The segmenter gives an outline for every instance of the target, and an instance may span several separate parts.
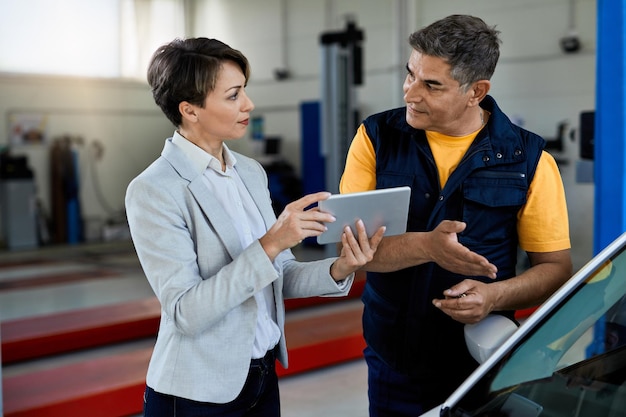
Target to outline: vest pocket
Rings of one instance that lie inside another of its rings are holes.
[[[527,184],[524,174],[513,172],[500,172],[486,171],[467,179],[463,185],[463,193],[464,199],[486,206],[491,207],[522,206],[526,202]]]
[[[467,242],[496,243],[516,236],[517,214],[519,210],[526,202],[527,186],[526,178],[523,174],[514,172],[483,172],[478,176],[472,176],[463,183],[462,190],[463,201],[462,212],[463,221],[467,222],[467,227],[463,234],[463,240]]]
[[[413,181],[414,175],[409,173],[399,172],[394,172],[386,171],[384,172],[379,172],[376,179],[377,183],[376,188],[381,189],[402,186],[413,186]]]

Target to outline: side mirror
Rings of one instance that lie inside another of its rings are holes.
[[[466,324],[464,327],[464,333],[466,344],[470,353],[475,360],[481,364],[509,337],[517,330],[518,326],[514,321],[504,316],[497,314],[490,314],[478,323],[472,324]]]

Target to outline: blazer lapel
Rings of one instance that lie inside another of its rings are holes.
[[[237,161],[236,168],[239,175],[250,194],[261,214],[265,223],[266,229],[269,229],[277,219],[271,205],[271,199],[269,198],[266,184],[262,180],[260,169],[253,169],[253,165],[237,154]],[[268,204],[268,200],[270,200],[270,204]]]
[[[241,244],[236,230],[232,224],[231,220],[220,203],[207,191],[207,187],[203,182],[201,176],[191,181],[188,187],[198,204],[213,226],[216,232],[224,244],[231,257],[233,259],[242,252]]]
[[[202,179],[203,173],[195,171],[182,151],[168,139],[165,145],[162,154],[169,162],[179,174],[183,178],[189,181],[188,188],[199,206],[205,214],[214,228],[224,245],[229,254],[233,259],[242,252],[241,244],[236,231],[229,217],[220,203],[208,191]]]

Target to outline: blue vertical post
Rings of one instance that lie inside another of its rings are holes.
[[[82,234],[82,231],[80,203],[79,163],[78,158],[78,151],[72,146],[70,146],[70,153],[72,166],[70,172],[72,173],[71,178],[68,179],[66,192],[67,192],[66,212],[67,220],[67,236],[69,244],[76,244],[80,242]]]
[[[321,147],[321,103],[318,101],[309,101],[300,103],[301,137],[301,176],[303,184],[303,193],[304,195],[326,190],[325,160],[322,154]]]
[[[625,118],[626,98],[625,94],[626,78],[624,61],[626,44],[624,27],[626,6],[626,0],[598,0],[597,6],[596,99],[595,130],[594,134],[595,142],[595,173],[594,254],[599,252],[626,230],[626,175],[625,170],[626,162],[626,141]]]
[[[596,92],[594,168],[595,185],[594,234],[594,254],[598,253],[626,230],[625,171],[626,161],[625,101],[625,85],[626,79],[624,62],[626,45],[624,28],[626,0],[598,0],[597,7]],[[593,340],[586,350],[587,358],[604,352],[605,322],[604,317],[598,320],[594,327],[594,335]]]

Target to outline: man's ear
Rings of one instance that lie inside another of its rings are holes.
[[[195,106],[186,101],[183,101],[179,103],[179,111],[184,119],[190,122],[195,122],[197,119],[197,115],[195,110]]]
[[[473,105],[478,105],[484,98],[488,93],[490,89],[490,80],[479,80],[473,84],[471,89],[473,94],[471,100]]]

